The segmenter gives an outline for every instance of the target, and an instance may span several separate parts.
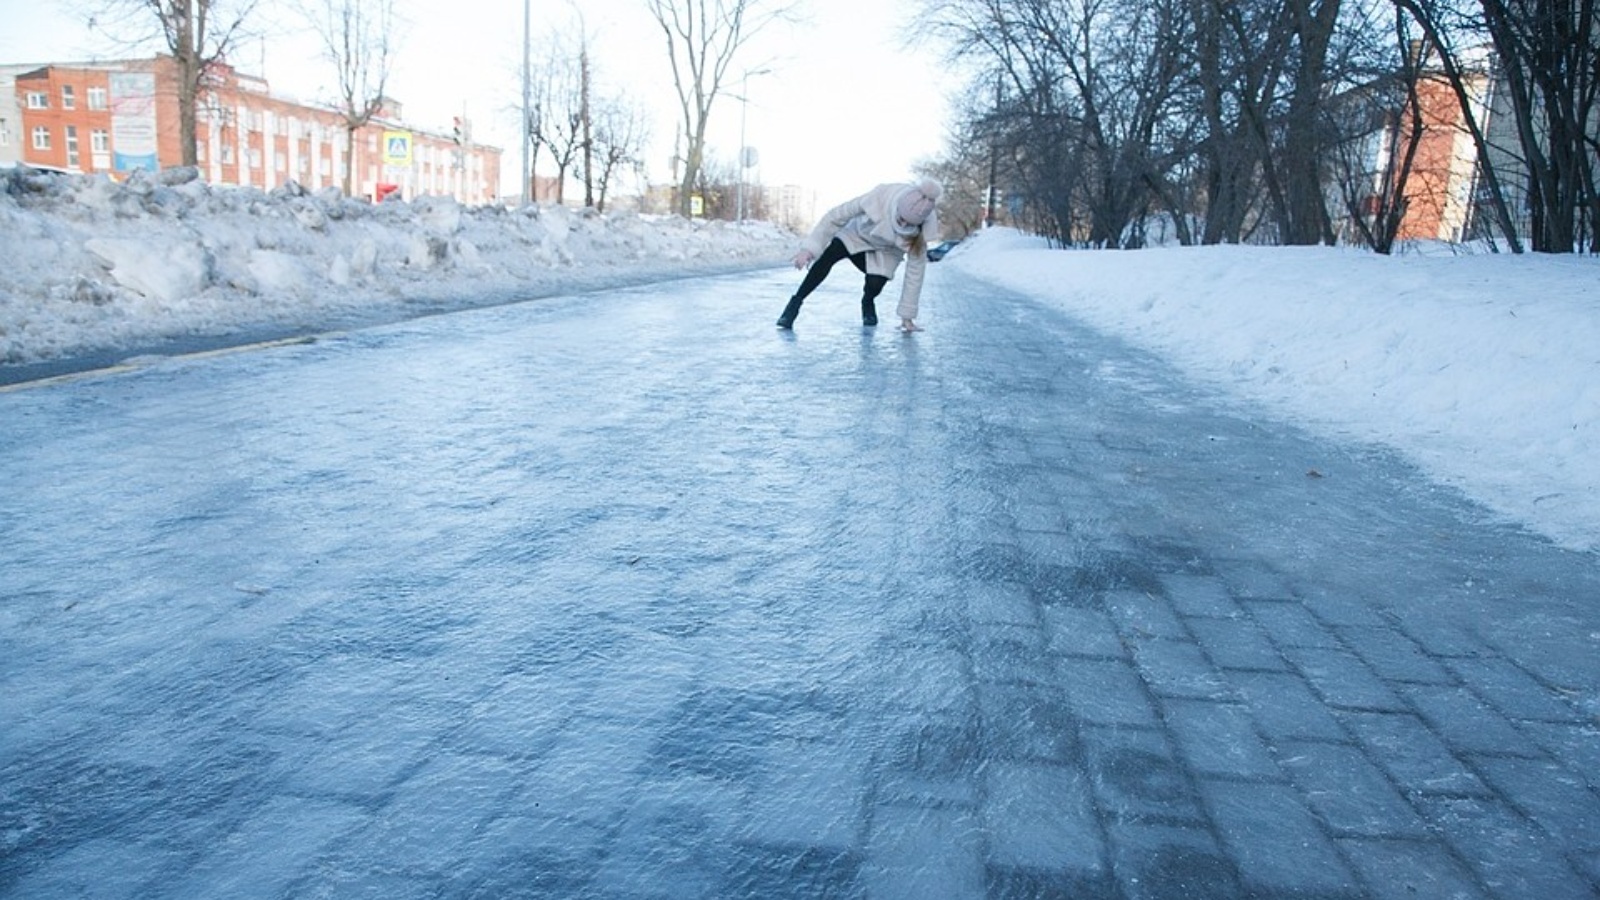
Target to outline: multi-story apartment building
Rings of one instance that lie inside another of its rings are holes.
[[[472,143],[458,120],[448,134],[405,125],[399,104],[389,101],[376,119],[357,129],[349,142],[344,118],[337,110],[273,96],[266,81],[218,64],[209,73],[198,104],[196,148],[201,175],[210,183],[271,189],[293,182],[309,189],[344,186],[347,166],[351,172],[351,194],[375,199],[397,190],[402,196],[445,195],[473,205],[496,202],[499,193],[501,149]],[[13,161],[120,177],[139,169],[153,170],[182,164],[176,66],[171,56],[158,56],[151,59],[0,67],[0,162]]]

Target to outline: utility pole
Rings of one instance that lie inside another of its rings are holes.
[[[582,133],[582,144],[584,175],[585,207],[594,207],[593,187],[594,183],[591,96],[589,51],[588,47],[586,27],[584,27],[580,55],[580,110]]]
[[[754,153],[746,144],[746,125],[748,98],[748,80],[751,75],[769,74],[772,70],[766,68],[754,71],[745,71],[742,78],[740,99],[741,107],[738,167],[738,180],[736,218],[740,222],[746,218],[747,210],[745,199],[746,170],[753,162]]]
[[[530,147],[531,117],[531,68],[530,55],[531,33],[531,0],[524,0],[524,29],[522,71],[522,115],[520,140],[521,148],[521,205],[526,206],[532,202],[532,193]]]
[[[470,123],[465,102],[463,102],[461,116],[457,118],[454,133],[455,150],[454,154],[457,182],[455,187],[457,200],[467,204],[470,181],[468,177],[468,160],[471,143],[470,132]]]

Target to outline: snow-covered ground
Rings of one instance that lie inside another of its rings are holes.
[[[556,205],[512,211],[497,207],[464,207],[445,197],[373,203],[345,198],[337,191],[214,189],[183,168],[118,183],[105,178],[56,174],[19,167],[0,171],[0,366],[116,349],[146,347],[173,338],[243,331],[258,335],[320,327],[347,327],[465,306],[477,306],[683,274],[783,264],[795,238],[773,225],[573,211]]]
[[[1422,253],[1386,257],[1355,249],[1259,247],[1168,248],[1155,250],[1062,252],[1016,232],[996,228],[947,257],[947,262],[1048,302],[1095,327],[1156,352],[1191,375],[1328,435],[1346,435],[1396,448],[1437,479],[1460,489],[1495,511],[1575,550],[1600,550],[1600,259],[1573,256]]]
[[[1422,254],[1385,257],[1344,249],[1228,247],[1066,253],[1005,228],[971,238],[931,271],[958,268],[1028,294],[1166,357],[1192,376],[1322,432],[1390,445],[1488,507],[1576,551],[1600,551],[1600,260],[1584,257]],[[582,213],[556,208],[515,211],[466,207],[430,198],[374,205],[336,195],[211,188],[177,170],[126,184],[18,170],[0,171],[0,366],[144,347],[194,334],[301,332],[390,320],[415,314],[695,273],[784,264],[798,238],[772,226]],[[938,305],[928,303],[921,323],[938,329]]]

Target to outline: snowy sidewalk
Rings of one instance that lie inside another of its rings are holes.
[[[1600,890],[1600,663],[1589,648],[1600,627],[1596,562],[1502,527],[1382,452],[1321,443],[1184,384],[1159,363],[1021,299],[934,268],[923,335],[860,330],[846,272],[811,299],[792,334],[770,326],[795,280],[790,273],[710,279],[456,314],[264,350],[210,356],[0,394],[0,897],[14,897],[1317,897],[1587,897]]]

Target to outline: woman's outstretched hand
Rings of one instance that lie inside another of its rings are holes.
[[[794,266],[798,269],[805,269],[815,260],[815,254],[808,250],[803,249],[793,257]]]

